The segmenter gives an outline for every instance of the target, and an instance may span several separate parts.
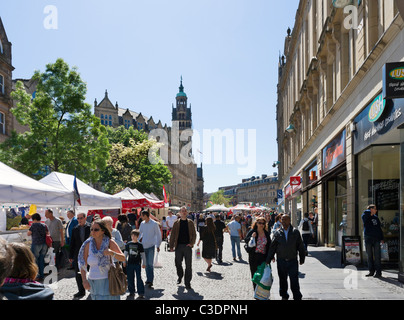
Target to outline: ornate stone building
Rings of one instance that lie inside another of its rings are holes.
[[[128,109],[120,108],[116,101],[115,105],[110,101],[107,90],[103,99],[99,104],[95,99],[94,106],[94,114],[99,117],[103,125],[115,127],[122,126],[126,128],[133,127],[138,130],[142,130],[150,134],[155,129],[162,129],[167,139],[168,143],[166,151],[167,159],[162,155],[169,169],[173,176],[171,183],[165,186],[169,199],[170,205],[181,206],[185,206],[194,211],[198,211],[203,210],[203,195],[204,185],[202,164],[199,169],[193,160],[192,149],[192,117],[191,106],[188,107],[188,99],[181,80],[179,91],[176,97],[176,106],[172,105],[172,126],[162,125],[161,121],[156,122],[152,117],[149,118],[140,113],[135,112]],[[180,152],[184,148],[188,148],[187,157],[192,160],[189,163],[181,161]],[[187,141],[179,141],[179,138],[186,129],[189,137]]]
[[[11,97],[11,93],[15,87],[16,80],[12,80],[12,73],[14,69],[12,65],[12,44],[8,39],[2,21],[0,17],[0,143],[5,141],[11,134],[13,130],[20,133],[28,130],[28,128],[19,124],[11,112],[11,108],[14,106],[15,102]],[[33,94],[35,87],[31,80],[22,80],[27,91],[31,94]]]
[[[387,96],[383,90],[392,76],[385,71],[390,63],[404,64],[404,23],[396,4],[403,2],[369,0],[353,1],[353,5],[347,6],[348,1],[336,2],[325,0],[302,0],[299,4],[293,30],[288,30],[279,66],[277,116],[277,132],[280,187],[284,192],[285,200],[284,209],[292,215],[292,223],[297,224],[303,212],[318,211],[320,243],[342,249],[344,236],[359,236],[363,241],[363,225],[360,216],[369,204],[376,203],[379,217],[383,222],[383,231],[392,251],[390,261],[400,261],[401,276],[404,280],[404,254],[399,250],[404,247],[403,229],[400,246],[399,225],[403,225],[404,218],[402,206],[404,195],[402,187],[403,176],[404,106],[404,95]],[[293,186],[289,182],[297,179],[290,177],[300,177],[301,184]],[[404,65],[395,71],[404,69]]]

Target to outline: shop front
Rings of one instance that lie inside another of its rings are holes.
[[[321,180],[324,197],[323,207],[324,223],[324,239],[327,246],[340,248],[342,245],[342,236],[346,236],[347,220],[347,184],[346,161],[346,131],[342,130],[322,151],[322,166],[323,170]]]
[[[399,204],[403,202],[403,188],[399,188],[404,180],[404,166],[404,99],[384,99],[384,95],[380,92],[354,120],[355,130],[353,134],[353,150],[355,157],[356,177],[356,208],[357,234],[363,238],[363,224],[360,217],[369,204],[376,204],[378,211],[378,216],[381,222],[385,241],[388,246],[389,257],[382,262],[400,268],[401,275],[403,270],[403,242],[399,235],[403,233],[403,206]]]

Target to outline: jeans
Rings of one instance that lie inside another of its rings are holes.
[[[304,246],[306,253],[308,250],[308,245],[309,241],[312,236],[311,234],[302,234],[303,244],[304,242]]]
[[[300,289],[298,277],[298,259],[289,260],[281,259],[277,258],[277,266],[279,279],[280,291],[279,289],[280,296],[284,299],[289,299],[289,294],[287,293],[288,289],[288,285],[287,278],[289,275],[290,281],[290,285],[293,295],[294,300],[302,300],[302,295]]]
[[[31,250],[33,254],[35,256],[37,267],[38,265],[38,277],[43,278],[44,278],[44,268],[45,264],[44,259],[48,249],[48,248],[45,242],[44,244],[37,244],[39,245],[32,244],[31,246]]]
[[[367,255],[367,259],[369,271],[370,273],[374,273],[376,270],[376,273],[381,274],[382,267],[381,266],[381,249],[380,240],[378,240],[372,237],[369,237],[365,236],[365,247]]]
[[[217,248],[216,251],[216,260],[219,262],[223,261],[222,260],[222,255],[224,239],[223,237],[216,237]]]
[[[152,247],[144,249],[145,255],[145,261],[146,269],[145,267],[146,275],[146,282],[149,283],[153,283],[154,277],[154,260],[155,246],[152,246]]]
[[[184,271],[182,266],[182,262],[184,258],[185,260],[185,275],[184,282],[186,286],[190,286],[190,284],[192,277],[192,248],[189,246],[185,244],[178,244],[175,250],[175,264],[178,278],[182,278],[184,275]]]
[[[145,290],[143,281],[141,277],[141,265],[139,264],[127,264],[126,270],[127,274],[128,286],[128,290],[131,294],[135,293],[135,274],[136,276],[136,283],[137,293],[140,295],[144,295],[144,290]]]
[[[242,256],[241,254],[240,243],[240,237],[238,236],[231,236],[232,254],[234,259],[235,257],[236,259],[236,248],[235,248],[237,245],[237,253],[239,258],[243,257]]]

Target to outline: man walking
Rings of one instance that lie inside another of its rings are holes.
[[[153,288],[154,272],[154,261],[155,247],[159,253],[160,249],[160,246],[162,239],[160,228],[158,223],[150,218],[150,213],[144,209],[141,213],[142,221],[139,228],[140,238],[139,236],[140,241],[143,246],[145,254],[145,260],[146,269],[145,267],[146,275],[146,284],[149,288]]]
[[[55,263],[56,267],[58,270],[62,267],[61,262],[61,249],[64,245],[64,242],[63,225],[60,219],[55,217],[52,210],[48,208],[45,212],[45,216],[47,219],[45,222],[48,228],[53,242],[52,245],[55,255]]]
[[[178,277],[177,284],[180,284],[184,275],[184,271],[182,266],[182,262],[185,258],[185,276],[184,280],[185,284],[187,290],[191,290],[192,268],[192,249],[195,243],[196,239],[196,232],[195,227],[193,221],[187,218],[187,211],[186,207],[182,207],[180,211],[180,219],[176,220],[173,226],[170,238],[170,250],[173,251],[175,250],[175,263]]]
[[[237,216],[235,216],[234,220],[229,223],[228,223],[227,227],[229,231],[231,240],[232,250],[233,260],[236,261],[236,247],[237,249],[237,254],[239,258],[239,260],[242,260],[242,256],[240,247],[240,243],[242,236],[241,226],[240,222],[241,218],[238,214]]]
[[[70,242],[69,261],[73,265],[75,272],[75,276],[78,289],[78,293],[74,294],[74,298],[80,298],[85,296],[85,289],[83,285],[82,279],[78,265],[78,255],[81,247],[83,243],[90,235],[90,231],[91,225],[86,220],[86,213],[78,213],[77,218],[78,224],[72,231]]]
[[[73,210],[68,210],[67,212],[67,216],[69,220],[66,225],[65,230],[65,245],[62,250],[64,255],[66,259],[69,257],[70,246],[71,242],[72,230],[73,232],[74,227],[78,225],[78,221],[75,214]],[[74,268],[73,266],[69,266],[69,270]]]
[[[281,219],[282,227],[274,233],[274,237],[269,248],[268,255],[266,261],[268,265],[274,259],[275,253],[277,256],[277,265],[280,288],[280,295],[284,301],[289,299],[287,278],[290,277],[290,284],[294,300],[301,300],[302,296],[300,289],[298,275],[298,264],[297,255],[299,255],[301,266],[305,260],[305,248],[299,231],[291,225],[290,215],[284,214]]]
[[[377,215],[377,210],[376,205],[372,204],[367,207],[367,208],[362,215],[362,219],[364,227],[365,250],[366,249],[369,272],[366,276],[368,277],[373,276],[379,278],[382,276],[381,258],[381,243],[384,243],[384,239],[383,232],[381,228],[381,224],[379,219]]]

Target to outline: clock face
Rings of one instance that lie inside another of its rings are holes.
[[[333,0],[333,6],[337,8],[343,8],[347,6],[348,5],[349,5],[353,4],[353,0]]]

